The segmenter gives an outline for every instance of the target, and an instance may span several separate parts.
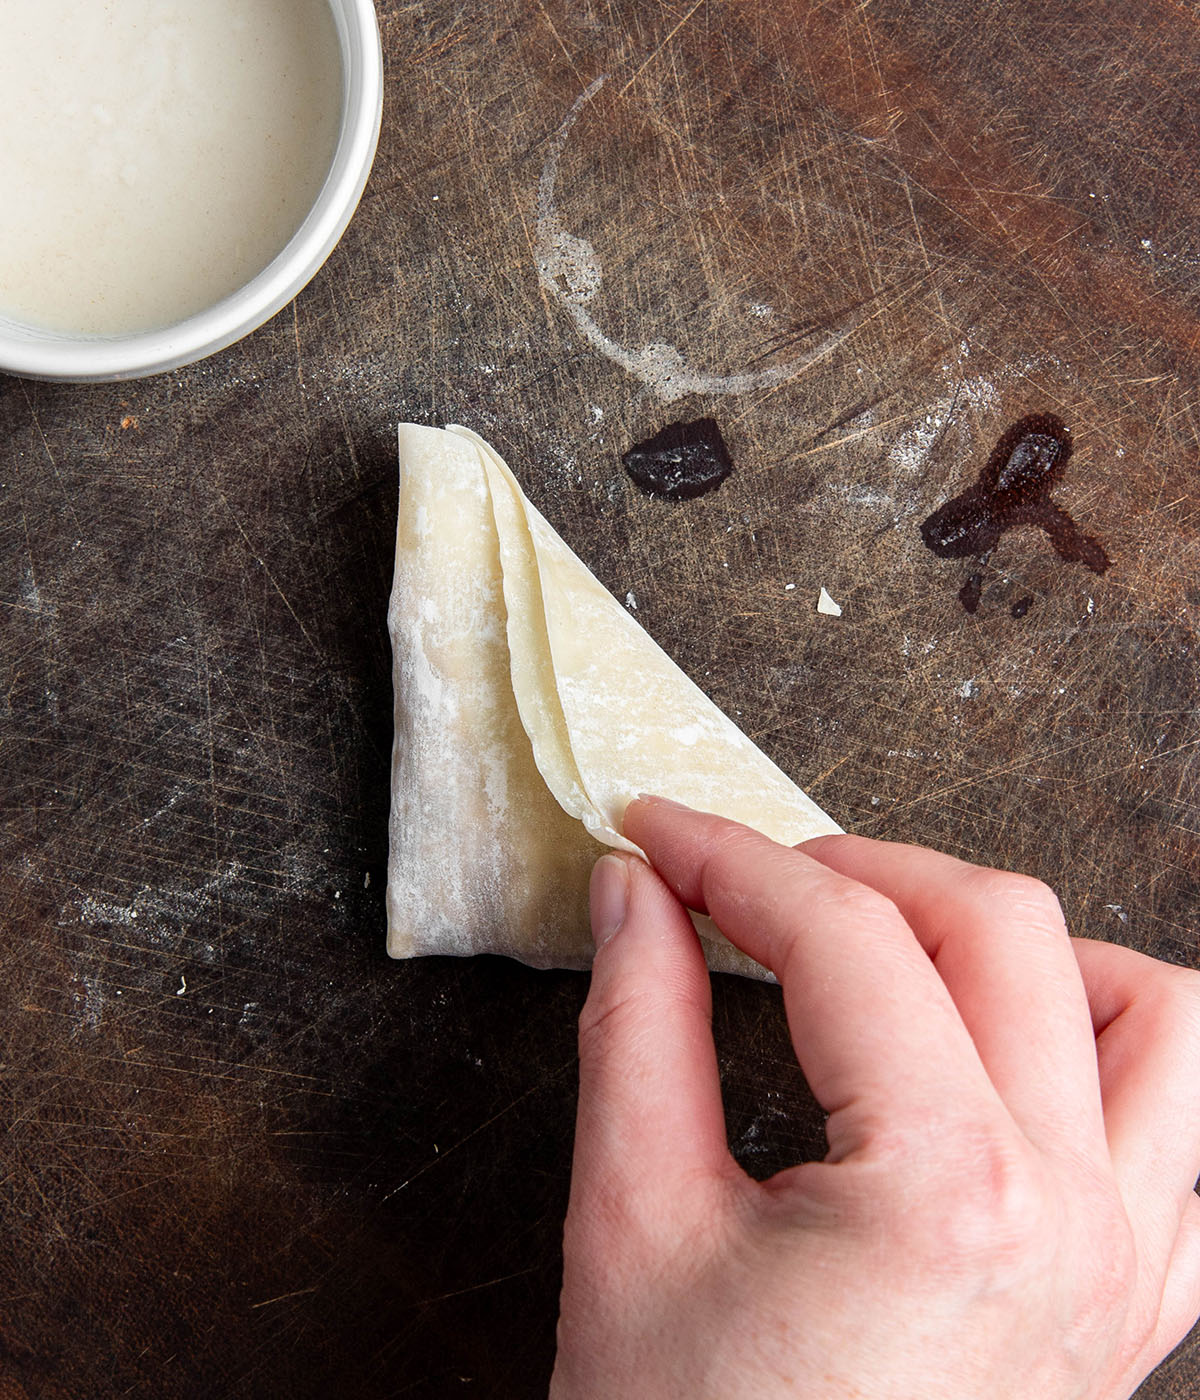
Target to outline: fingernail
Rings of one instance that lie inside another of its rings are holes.
[[[666,807],[681,811],[694,811],[685,804],[657,794],[639,793],[635,800],[650,802]]]
[[[593,938],[598,949],[618,932],[625,920],[629,900],[630,874],[628,862],[618,855],[604,855],[594,867],[590,885],[590,907]]]

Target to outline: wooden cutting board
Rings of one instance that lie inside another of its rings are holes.
[[[6,915],[0,1012],[5,1248],[0,1259],[0,1397],[537,1397],[549,1376],[574,1104],[574,1023],[587,980],[491,960],[390,965],[382,954],[391,686],[384,622],[396,504],[395,421],[463,422],[496,442],[549,519],[687,671],[846,825],[1033,872],[1057,885],[1075,929],[1197,965],[1197,348],[1200,31],[1191,7],[1154,0],[992,7],[939,4],[534,1],[487,7],[382,2],[388,109],[376,172],[347,239],[295,305],[241,345],[195,368],[133,385],[78,389],[0,379],[0,898]],[[1054,414],[1071,432],[1072,452],[1053,499],[1113,560],[1102,575],[1059,557],[1041,528],[1009,530],[982,567],[928,550],[920,523],[976,480],[1004,431],[1030,414]],[[822,1150],[822,1123],[792,1060],[776,990],[720,978],[715,1013],[733,1150],[758,1175]],[[713,419],[734,467],[721,487],[693,501],[660,500],[630,482],[620,456],[668,425]],[[1197,1392],[1200,1352],[1189,1345],[1144,1390],[1156,1400]],[[843,607],[838,619],[816,613],[821,586]],[[973,614],[958,596],[977,571]]]

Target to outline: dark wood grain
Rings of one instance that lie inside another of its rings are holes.
[[[300,299],[259,333],[209,362],[136,385],[73,389],[0,379],[0,897],[6,916],[0,1013],[5,1246],[0,1262],[0,1397],[536,1397],[549,1376],[574,1103],[574,1025],[586,980],[489,959],[390,965],[382,953],[391,685],[384,622],[395,512],[394,422],[463,422],[496,441],[549,518],[669,651],[813,796],[848,825],[1042,875],[1060,889],[1073,926],[1187,965],[1198,963],[1197,388],[1200,294],[1200,32],[1193,7],[1152,0],[1022,6],[719,3],[644,6],[577,0],[479,7],[383,2],[388,118],[372,183],[344,243]],[[938,559],[921,544],[920,520],[973,481],[1004,428],[1032,412],[1068,423],[1075,451],[1056,496],[1115,561],[1102,579],[1057,557],[1040,530],[1011,531],[987,564],[974,617],[956,599],[970,562]],[[822,1151],[821,1118],[799,1079],[774,990],[719,978],[716,1017],[732,1144],[756,1174]],[[720,490],[692,502],[656,502],[628,482],[619,455],[675,419],[716,418],[736,466]],[[592,280],[587,338],[544,257],[557,233]],[[1144,1387],[1148,1400],[1182,1400],[1200,1389],[1200,1350],[1189,1344]],[[710,392],[672,394],[665,355],[664,343]],[[840,621],[814,613],[820,585],[844,606]],[[556,155],[553,209],[537,206]]]

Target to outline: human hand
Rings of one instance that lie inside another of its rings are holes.
[[[552,1400],[771,1400],[785,1396],[821,1400],[1123,1400],[1194,1325],[1200,1300],[1200,977],[1110,944],[1069,940],[1055,896],[1042,884],[923,850],[847,836],[822,837],[792,851],[724,820],[651,799],[630,805],[624,828],[660,874],[632,856],[603,856],[592,880],[592,908],[598,951],[580,1027],[580,1101]],[[799,1062],[827,1117],[828,1156],[756,1184],[729,1155],[712,1037],[709,976],[682,902],[710,914],[729,939],[778,975]]]

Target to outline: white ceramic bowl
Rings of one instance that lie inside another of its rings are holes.
[[[290,302],[319,270],[341,238],[359,202],[374,159],[382,118],[382,50],[373,0],[328,0],[337,30],[342,59],[343,99],[339,137],[330,171],[311,211],[282,252],[254,279],[216,305],[166,329],[125,336],[75,336],[41,329],[0,316],[0,372],[51,381],[96,382],[135,379],[173,370],[220,351],[254,331]]]

